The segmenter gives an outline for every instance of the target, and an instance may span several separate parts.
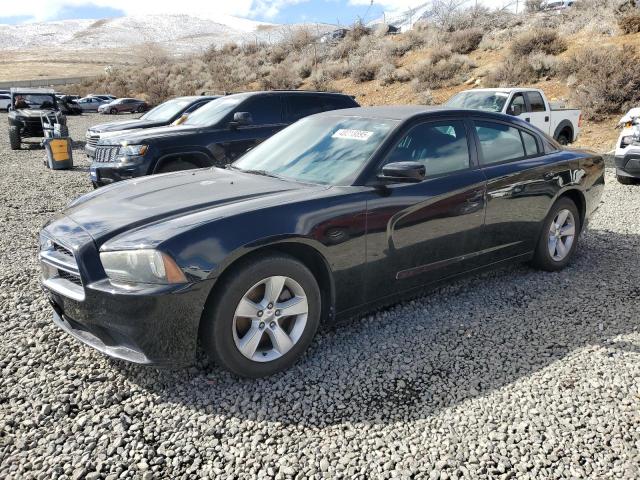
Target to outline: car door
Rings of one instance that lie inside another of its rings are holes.
[[[529,91],[524,93],[528,106],[528,114],[529,122],[544,132],[548,134],[550,133],[550,113],[547,109],[543,98],[540,92],[536,91]]]
[[[525,254],[533,250],[538,238],[539,224],[545,216],[556,190],[553,186],[557,172],[550,170],[549,163],[553,161],[545,154],[541,139],[535,132],[502,121],[473,119],[473,129],[478,145],[478,156],[481,168],[487,180],[487,200],[485,220],[485,229],[482,248],[490,252],[492,261],[499,261]]]
[[[439,121],[418,123],[410,128],[391,149],[382,164],[404,161],[418,161],[426,166],[426,178],[418,183],[399,183],[379,186],[367,203],[367,257],[370,301],[474,268],[478,261],[484,217],[485,195],[485,178],[477,167],[475,148],[469,137],[470,125],[461,118]]]
[[[280,95],[274,94],[252,96],[240,104],[234,112],[249,112],[252,119],[251,124],[234,127],[222,134],[223,140],[217,143],[213,149],[222,151],[213,151],[217,159],[223,154],[226,163],[233,162],[248,150],[271,136],[284,127],[282,105]],[[229,121],[233,120],[233,114],[231,114]]]

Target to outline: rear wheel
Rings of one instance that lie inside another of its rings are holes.
[[[192,162],[187,160],[178,159],[174,160],[171,160],[164,163],[154,172],[157,173],[167,173],[180,171],[185,170],[200,168],[199,166]]]
[[[549,271],[555,271],[563,269],[571,260],[575,252],[581,227],[579,213],[575,203],[570,199],[565,197],[558,200],[553,206],[544,222],[541,235],[534,256],[533,265],[541,269]]]
[[[10,148],[13,150],[19,150],[21,147],[21,139],[20,135],[19,128],[15,126],[10,126],[9,128],[9,132]]]
[[[562,145],[568,145],[570,142],[569,135],[567,132],[563,131],[558,136],[557,141]]]
[[[210,301],[204,313],[201,340],[209,356],[221,366],[240,376],[255,378],[270,375],[289,367],[300,357],[310,344],[319,324],[321,311],[321,299],[319,287],[312,273],[299,261],[284,255],[270,255],[260,259],[242,264],[217,289],[217,293]]]
[[[144,107],[145,106],[141,105],[137,107],[136,112],[139,113],[145,112],[144,111]]]

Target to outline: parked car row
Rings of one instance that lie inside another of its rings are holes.
[[[568,150],[546,133],[561,121],[542,98],[550,127],[542,132],[532,119],[500,113],[519,93],[510,91],[500,108],[358,107],[353,97],[325,92],[273,91],[240,93],[217,98],[183,97],[159,106],[136,122],[115,123],[94,127],[86,135],[98,137],[86,150],[92,157],[91,176],[95,186],[110,184],[71,202],[67,209],[46,225],[39,236],[42,282],[54,312],[54,323],[80,341],[108,355],[138,363],[163,366],[191,364],[198,344],[220,365],[241,376],[260,378],[291,366],[308,348],[320,323],[348,316],[397,301],[444,280],[487,267],[525,261],[550,272],[566,267],[575,253],[582,230],[599,204],[604,185],[604,158],[586,151]],[[522,92],[524,109],[538,99],[529,90]],[[165,172],[126,183],[119,180]]]

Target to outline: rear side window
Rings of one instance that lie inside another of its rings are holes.
[[[504,124],[491,122],[479,121],[475,121],[475,128],[479,139],[481,152],[481,163],[486,165],[524,158],[526,155],[519,129]]]
[[[253,124],[275,124],[282,123],[282,107],[280,95],[260,95],[249,99],[238,107],[235,111],[240,112],[249,112],[252,116]]]
[[[536,139],[534,136],[522,130],[520,130],[525,149],[526,155],[529,156],[534,156],[539,153],[538,146]]]
[[[325,107],[320,97],[313,95],[291,95],[287,97],[287,104],[288,104],[286,121],[290,122],[294,122],[304,117],[324,111]]]
[[[526,92],[527,96],[532,112],[542,112],[546,111],[545,105],[542,96],[539,92]]]

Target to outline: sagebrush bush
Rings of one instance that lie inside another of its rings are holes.
[[[627,34],[640,33],[640,14],[636,13],[631,13],[621,17],[618,21],[618,25],[623,33]]]
[[[483,31],[474,27],[473,29],[467,29],[454,32],[450,35],[448,41],[452,51],[456,53],[467,54],[477,49],[483,37]]]
[[[352,66],[350,76],[353,81],[357,83],[374,80],[381,67],[380,61],[372,58],[365,58],[358,61]]]
[[[485,77],[484,82],[486,86],[491,86],[510,87],[518,85],[522,85],[532,83],[538,80],[539,75],[529,62],[529,56],[517,57],[519,56],[508,56],[498,67],[494,69]]]
[[[455,54],[448,57],[435,59],[431,58],[421,62],[415,66],[413,71],[416,82],[415,87],[421,90],[445,87],[460,83],[466,79],[465,74],[469,72],[474,65],[467,56]]]
[[[302,83],[300,78],[291,64],[287,63],[282,63],[273,67],[267,76],[260,79],[261,88],[266,90],[281,89],[296,89]]]
[[[559,36],[555,30],[547,29],[537,29],[525,33],[516,38],[511,45],[511,54],[518,56],[525,56],[535,52],[539,52],[551,55],[557,55],[563,52],[567,49],[567,42]]]
[[[597,120],[609,114],[620,113],[637,106],[640,101],[640,65],[636,50],[629,46],[625,46],[621,49],[614,47],[605,47],[584,49],[574,54],[563,63],[560,68],[563,75],[571,80],[574,84],[571,96],[571,100],[577,105],[582,108],[586,118]]]
[[[319,69],[314,71],[309,78],[309,82],[311,86],[314,90],[321,91],[331,91],[333,88],[330,77],[327,72],[323,69]]]
[[[431,90],[426,90],[418,91],[416,94],[416,98],[418,102],[419,103],[425,105],[433,105],[434,103],[434,99]]]

